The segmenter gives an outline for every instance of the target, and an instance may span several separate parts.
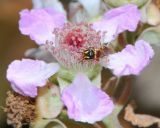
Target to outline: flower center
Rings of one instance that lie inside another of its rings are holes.
[[[75,29],[77,30],[72,30],[72,31],[67,34],[69,35],[67,35],[65,40],[66,42],[69,46],[73,46],[78,48],[82,47],[85,42],[85,35],[80,34],[82,33],[82,30],[80,29]]]
[[[88,68],[89,67],[93,67],[97,64],[100,57],[101,51],[101,37],[100,33],[93,29],[91,25],[86,23],[80,23],[76,24],[68,23],[61,28],[58,28],[54,30],[55,40],[55,45],[54,47],[50,47],[53,45],[49,43],[48,48],[53,56],[56,58],[59,63],[64,66],[64,67],[77,69],[78,67],[81,71],[82,66],[84,69],[84,67]]]
[[[58,29],[54,32],[56,40],[56,46],[61,47],[63,49],[68,49],[72,51],[76,51],[76,52],[80,50],[81,52],[83,48],[84,49],[87,49],[88,47],[92,47],[96,48],[100,46],[100,34],[93,29],[91,27],[89,24],[83,23],[76,24],[66,23],[63,28]]]

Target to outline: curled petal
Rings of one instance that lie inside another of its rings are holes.
[[[101,40],[102,38],[101,42],[103,43],[107,43],[115,39],[118,34],[117,32],[118,30],[117,31],[118,27],[117,22],[115,21],[111,22],[113,21],[110,22],[109,20],[108,22],[105,20],[100,20],[102,21],[95,22],[92,27],[97,31],[103,32],[102,33],[102,35]]]
[[[153,57],[154,53],[154,52],[150,45],[146,42],[142,40],[140,40],[135,43],[135,46],[129,45],[128,45],[120,52],[110,55],[109,56],[107,59],[106,64],[103,62],[102,64],[103,66],[108,68],[114,71],[112,72],[117,76],[129,75],[133,74],[134,75],[138,75],[143,69],[145,67],[149,64],[151,58]],[[105,57],[104,59],[105,60]]]
[[[22,59],[22,61],[18,60],[13,61],[9,66],[7,72],[7,79],[9,80],[14,91],[22,95],[27,96],[33,97],[37,96],[37,87],[41,87],[45,85],[49,77],[50,77],[55,74],[58,70],[59,69],[59,65],[55,63],[46,64],[45,62],[37,60],[26,59]]]
[[[36,42],[38,45],[45,44],[47,40],[48,41],[53,41],[54,39],[54,37],[53,32],[55,28],[62,27],[65,21],[66,16],[62,13],[56,12],[56,11],[52,9],[47,8],[45,9],[33,9],[30,11],[26,9],[21,11],[20,14],[19,28],[22,34],[27,35],[29,35],[32,40],[36,41]]]
[[[126,30],[132,31],[136,31],[135,30],[137,27],[137,25],[140,20],[140,11],[139,11],[137,6],[132,4],[129,4],[115,9],[113,9],[109,11],[105,14],[104,15],[104,19],[107,20],[111,20],[109,19],[116,20],[118,24],[118,33],[122,32]]]
[[[111,113],[114,107],[113,103],[109,96],[91,83],[89,79],[84,75],[82,74],[78,74],[71,85],[65,88],[62,92],[62,100],[66,106],[68,110],[68,116],[72,119],[83,122],[94,123],[94,122],[102,120],[105,117]]]
[[[138,23],[140,19],[140,13],[136,5],[128,4],[129,5],[124,5],[124,6],[113,9],[105,13],[103,19],[100,21],[93,23],[93,28],[98,31],[105,32],[106,32],[104,39],[105,42],[109,42],[111,41],[120,33],[127,30],[130,31],[135,31],[137,27]]]

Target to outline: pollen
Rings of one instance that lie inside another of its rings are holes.
[[[81,32],[82,30],[78,28],[79,29],[75,29],[68,33],[66,36],[65,42],[70,46],[77,47],[77,48],[82,47],[85,42],[85,39],[87,35],[83,35]]]
[[[100,34],[93,29],[91,28],[90,24],[83,23],[75,24],[68,23],[66,24],[65,24],[63,28],[59,29],[56,29],[54,33],[56,38],[56,43],[58,43],[58,45],[64,45],[68,47],[66,48],[70,48],[79,49],[84,48],[88,45],[95,46],[93,45],[98,45],[100,42]]]

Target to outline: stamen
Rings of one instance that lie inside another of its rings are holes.
[[[97,32],[93,29],[91,27],[89,24],[82,23],[76,24],[66,23],[63,28],[59,28],[54,31],[55,39],[55,46],[54,48],[52,43],[47,43],[48,46],[47,46],[49,50],[59,63],[65,67],[70,68],[87,67],[94,66],[98,62],[94,60],[83,60],[83,51],[89,48],[90,47],[97,49],[101,47],[100,41],[101,37],[99,32]]]

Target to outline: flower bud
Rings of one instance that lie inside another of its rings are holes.
[[[105,1],[109,6],[113,7],[117,7],[127,4],[134,4],[138,6],[139,7],[144,5],[149,1],[151,0],[129,0],[131,1],[127,0],[117,0],[119,1],[115,0],[105,0]]]

